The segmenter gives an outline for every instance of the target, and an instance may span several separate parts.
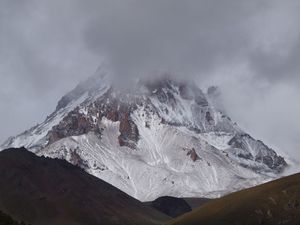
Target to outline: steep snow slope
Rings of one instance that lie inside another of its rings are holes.
[[[7,141],[1,148],[24,146],[39,155],[43,155],[55,158],[63,158],[72,163],[80,166],[90,173],[110,183],[140,200],[148,201],[164,195],[180,197],[216,197],[235,190],[255,185],[272,179],[286,167],[286,161],[262,142],[256,140],[244,132],[221,111],[217,109],[209,97],[194,85],[164,78],[150,82],[146,81],[138,83],[134,89],[126,93],[116,91],[110,83],[108,73],[99,70],[98,74],[78,86],[60,101],[55,112],[45,122],[18,136]]]

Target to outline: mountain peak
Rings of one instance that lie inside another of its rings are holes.
[[[90,173],[114,185],[132,196],[141,200],[151,200],[164,195],[179,197],[216,197],[240,188],[248,187],[275,178],[286,166],[285,160],[269,147],[249,135],[235,124],[227,115],[213,104],[211,96],[219,93],[215,87],[209,89],[207,94],[200,89],[195,84],[174,79],[169,76],[164,76],[154,79],[145,79],[138,82],[129,90],[119,90],[114,86],[109,72],[99,69],[94,76],[83,82],[61,99],[56,109],[44,122],[9,140],[1,148],[24,146],[39,155],[43,155],[55,158],[61,158],[81,167]]]

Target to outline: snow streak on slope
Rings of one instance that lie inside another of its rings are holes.
[[[110,183],[140,200],[148,201],[164,195],[183,197],[216,197],[235,190],[255,185],[275,178],[286,166],[286,161],[262,142],[256,140],[244,132],[221,111],[217,109],[200,89],[193,85],[185,83],[180,83],[167,79],[162,79],[150,82],[142,82],[137,85],[136,89],[126,93],[116,91],[110,84],[107,72],[99,72],[102,76],[95,76],[79,85],[72,91],[61,99],[54,113],[42,124],[10,140],[3,147],[24,145],[39,155],[62,158],[81,167],[90,173]]]

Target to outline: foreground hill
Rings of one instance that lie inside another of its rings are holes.
[[[27,225],[23,222],[20,223],[14,220],[8,215],[0,211],[0,225]]]
[[[17,136],[8,139],[0,148],[1,149],[24,146],[38,155],[64,159],[82,168],[89,173],[109,183],[141,201],[151,201],[161,196],[214,198],[241,189],[259,184],[275,178],[287,167],[286,161],[273,150],[241,129],[236,123],[230,119],[217,103],[219,92],[217,88],[209,88],[206,93],[193,84],[164,77],[149,81],[141,81],[133,85],[132,90],[119,90],[110,79],[110,72],[100,68],[96,75],[81,83],[73,90],[61,98],[55,110],[45,121]]]
[[[11,149],[0,152],[0,210],[10,215],[18,221],[23,221],[35,225],[119,225],[130,225],[139,224],[151,225],[160,224],[169,219],[169,218],[149,207],[145,206],[140,202],[107,183],[88,174],[83,170],[68,163],[62,160],[39,157],[23,148],[19,149]]]
[[[185,214],[169,223],[167,225],[249,225],[300,225],[300,173],[287,177],[252,188],[237,192],[216,200],[213,200],[189,213]]]

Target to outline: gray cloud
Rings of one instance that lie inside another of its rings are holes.
[[[300,124],[296,121],[299,113],[300,81],[299,77],[300,37],[300,28],[297,23],[300,19],[300,2],[295,0],[282,1],[278,0],[227,0],[223,1],[213,0],[60,0],[0,0],[0,111],[2,128],[0,134],[0,139],[16,133],[41,120],[54,108],[58,99],[81,80],[92,74],[103,59],[109,62],[114,70],[116,81],[121,84],[128,84],[138,77],[151,76],[156,71],[168,72],[179,79],[193,79],[203,87],[213,84],[219,85],[224,93],[223,97],[228,113],[244,127],[256,136],[261,137],[276,148],[284,150],[300,158],[298,151],[299,142],[295,134],[300,134]]]
[[[81,34],[83,27],[80,21],[73,23],[77,11],[72,11],[68,12],[67,4],[51,1],[40,1],[30,0],[26,1],[10,0],[0,0],[0,108],[1,122],[0,137],[1,143],[8,135],[13,135],[44,119],[47,114],[53,110],[58,99],[69,89],[76,85],[81,80],[93,73],[99,64],[99,56],[95,57],[90,51],[86,50]]]
[[[248,20],[256,14],[259,9],[258,5],[247,1],[184,1],[175,0],[171,1],[120,1],[116,4],[111,1],[106,5],[110,10],[97,12],[98,14],[92,18],[92,22],[87,26],[86,39],[87,46],[93,51],[101,55],[108,55],[113,66],[117,70],[118,78],[121,76],[139,76],[155,70],[169,71],[176,74],[183,74],[187,76],[202,75],[214,69],[215,65],[219,65],[231,61],[237,60],[243,52],[249,46],[251,41],[248,37],[248,30],[244,28]]]

